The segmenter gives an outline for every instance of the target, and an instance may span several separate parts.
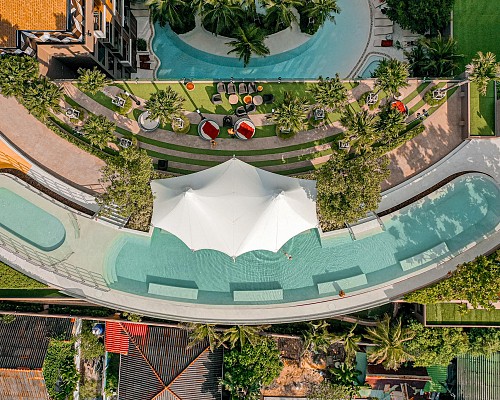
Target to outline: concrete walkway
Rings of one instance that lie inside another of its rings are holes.
[[[103,190],[99,180],[102,176],[100,170],[105,165],[104,161],[88,153],[58,136],[42,123],[28,113],[24,106],[20,105],[15,98],[6,98],[0,95],[0,130],[10,142],[23,151],[28,157],[53,175],[71,184],[89,191],[98,192]]]

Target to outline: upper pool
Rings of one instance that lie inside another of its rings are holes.
[[[44,251],[50,251],[56,249],[64,242],[66,234],[64,226],[57,218],[18,195],[5,188],[0,188],[0,226],[19,238]]]
[[[495,229],[500,221],[500,191],[495,182],[486,176],[474,174],[459,177],[417,202],[381,219],[385,229],[354,241],[347,233],[321,239],[316,229],[295,236],[276,253],[265,251],[255,251],[243,254],[234,260],[223,253],[209,250],[191,251],[181,240],[169,233],[156,228],[151,238],[123,232],[108,252],[107,261],[108,276],[114,276],[114,283],[109,284],[112,288],[146,296],[156,296],[148,293],[148,287],[150,283],[198,290],[197,297],[190,300],[177,298],[172,295],[171,299],[209,304],[234,304],[233,297],[235,291],[245,291],[275,289],[283,289],[283,299],[270,301],[278,303],[308,300],[333,295],[319,292],[318,284],[361,275],[367,281],[346,292],[374,286],[399,278],[430,265],[456,253]],[[293,256],[292,260],[287,259],[285,252]]]
[[[315,79],[319,76],[332,76],[337,73],[346,78],[358,62],[364,51],[369,38],[370,26],[370,11],[368,0],[339,0],[339,5],[342,11],[335,19],[335,23],[329,21],[308,41],[295,49],[282,53],[265,57],[254,57],[245,69],[243,63],[234,57],[226,57],[210,54],[210,50],[202,51],[194,48],[183,41],[168,27],[162,28],[155,24],[155,34],[152,44],[153,50],[161,62],[157,72],[157,79],[176,80],[184,78],[197,79],[230,79],[228,78],[261,80],[270,79]]]

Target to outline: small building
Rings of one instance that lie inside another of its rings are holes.
[[[457,358],[457,395],[456,400],[492,400],[500,399],[500,353],[496,353],[490,357],[480,356],[473,356],[469,354],[461,355]]]
[[[219,382],[222,376],[223,358],[223,352],[220,348],[211,353],[207,342],[199,343],[193,346],[189,346],[189,331],[182,329],[131,323],[106,322],[105,345],[107,351],[120,354],[120,360],[118,390],[118,399],[123,400],[146,400],[159,399],[170,400],[177,399],[220,400],[222,396],[222,390]]]
[[[35,2],[24,2],[17,0],[1,0],[0,5],[0,50],[17,54],[24,54],[35,57],[40,61],[41,74],[54,78],[72,78],[76,76],[76,72],[79,67],[90,68],[96,66],[113,78],[130,78],[132,72],[136,72],[136,56],[137,22],[131,11],[130,0],[41,0]]]

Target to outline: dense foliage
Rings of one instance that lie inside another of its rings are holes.
[[[334,384],[325,379],[323,382],[314,386],[310,391],[307,397],[310,400],[348,400],[354,398],[358,391],[355,387],[347,385]]]
[[[329,112],[337,111],[339,109],[345,106],[348,102],[348,91],[344,84],[340,79],[338,74],[336,74],[335,78],[330,78],[324,79],[320,76],[318,82],[311,87],[310,91],[314,98],[315,107],[324,109]]]
[[[379,158],[367,155],[351,159],[341,153],[334,153],[330,159],[317,173],[317,202],[318,212],[323,229],[340,228],[347,222],[353,222],[366,215],[368,211],[377,209],[380,200],[381,184],[390,174],[388,167],[389,160],[385,158]]]
[[[500,80],[500,62],[496,62],[496,55],[490,52],[484,54],[480,51],[472,60],[471,63],[466,66],[466,72],[470,81],[475,83],[481,95],[486,95],[488,85],[491,80]]]
[[[424,34],[428,32],[434,33],[446,27],[449,23],[454,0],[415,0],[411,1],[399,0],[387,0],[385,4],[387,11],[386,13],[389,18],[400,25],[403,29],[407,29],[420,34]]]
[[[493,309],[492,303],[498,301],[500,290],[500,251],[488,256],[481,256],[470,262],[458,266],[449,278],[441,281],[436,284],[409,294],[405,298],[408,302],[412,302],[424,304],[442,302],[452,300],[466,300],[475,308],[482,307],[488,309]]]
[[[153,176],[154,171],[151,158],[148,155],[145,150],[141,150],[134,147],[130,147],[121,151],[119,157],[109,160],[107,164],[102,170],[103,177],[102,182],[107,185],[105,193],[98,198],[99,205],[115,205],[119,207],[123,215],[130,215],[129,226],[134,229],[147,230],[149,226],[152,210],[153,197],[149,183]]]
[[[104,73],[100,71],[96,66],[92,70],[90,69],[79,68],[78,71],[79,76],[78,79],[78,84],[80,89],[93,95],[105,88],[107,85],[111,84],[111,80],[108,79]]]
[[[234,48],[227,53],[235,53],[244,64],[245,68],[250,61],[252,54],[260,56],[265,56],[270,53],[269,48],[264,44],[265,34],[255,25],[244,25],[237,28],[235,35],[236,40],[228,42],[228,46]]]
[[[0,93],[5,97],[14,96],[18,97],[23,95],[26,86],[38,79],[39,71],[38,63],[35,58],[24,56],[3,55],[0,58]]]
[[[114,142],[115,140],[114,132],[116,127],[114,123],[106,118],[105,116],[92,114],[88,117],[83,126],[83,129],[85,133],[85,137],[89,139],[90,143],[94,146],[98,147],[99,149],[103,149],[107,147],[109,142]]]
[[[48,392],[52,400],[65,400],[72,397],[72,394],[76,387],[79,377],[74,361],[75,351],[73,341],[68,342],[51,338],[47,351],[42,370]]]
[[[414,335],[413,339],[405,344],[408,351],[412,356],[408,359],[412,359],[415,366],[425,366],[438,365],[447,366],[453,358],[460,354],[465,354],[469,348],[469,340],[467,335],[462,328],[432,328],[423,326],[419,321],[413,321],[409,324],[408,328]]]
[[[254,346],[244,346],[241,348],[237,348],[224,353],[224,377],[221,382],[224,387],[231,395],[232,399],[259,399],[261,387],[269,384],[278,377],[282,369],[282,364],[276,342],[270,339],[264,339]]]
[[[86,330],[81,333],[80,337],[81,355],[82,359],[87,360],[91,360],[99,358],[105,354],[105,350],[104,345],[101,340],[89,330]]]
[[[171,123],[173,117],[177,117],[182,113],[185,100],[181,95],[176,92],[169,86],[166,89],[157,91],[151,95],[150,99],[146,102],[145,107],[149,112],[150,114],[149,118],[153,120],[158,118],[162,124]]]
[[[398,95],[400,89],[408,87],[409,69],[408,64],[395,59],[383,59],[379,64],[371,76],[375,79],[375,89],[377,92],[382,91],[393,97]]]
[[[44,288],[47,286],[21,273],[9,266],[5,264],[0,262],[0,288],[23,288],[27,289],[30,288]]]
[[[303,100],[293,96],[287,92],[284,96],[283,101],[277,104],[272,114],[269,118],[270,122],[276,124],[276,129],[278,136],[285,138],[289,138],[295,135],[297,132],[305,130],[307,127],[307,116],[309,107],[306,100]]]

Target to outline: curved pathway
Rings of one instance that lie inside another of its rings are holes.
[[[25,153],[41,167],[57,177],[78,187],[87,192],[95,192],[102,191],[102,187],[99,181],[101,177],[100,169],[105,165],[104,161],[88,153],[55,134],[46,126],[29,113],[15,98],[7,98],[0,95],[0,130],[6,138]]]

